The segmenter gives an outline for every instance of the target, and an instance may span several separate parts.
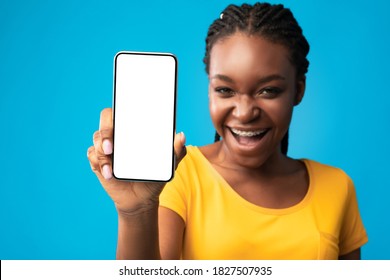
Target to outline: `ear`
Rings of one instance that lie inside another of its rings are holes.
[[[296,89],[296,93],[294,102],[294,106],[299,105],[302,100],[305,92],[306,84],[306,76],[304,75],[298,79],[297,80]]]

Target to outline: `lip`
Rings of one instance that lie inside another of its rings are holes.
[[[269,128],[248,128],[232,127],[228,127],[230,130],[234,132],[234,130],[237,131],[245,132],[249,133],[253,132],[251,133],[263,133],[265,131],[269,130]]]
[[[257,150],[264,143],[265,139],[269,134],[271,128],[251,128],[231,127],[227,127],[229,131],[229,135],[240,150],[246,151],[250,151]],[[244,132],[255,132],[264,131],[258,136],[247,137],[243,136],[238,136],[237,134],[233,133],[232,129],[237,130]]]

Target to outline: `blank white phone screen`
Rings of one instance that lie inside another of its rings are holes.
[[[118,179],[122,179],[146,181],[169,181],[174,176],[174,153],[173,144],[175,129],[175,113],[177,60],[174,55],[161,53],[138,53],[120,52],[115,56],[114,87],[114,137],[113,174]]]

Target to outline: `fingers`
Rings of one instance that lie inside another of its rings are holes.
[[[177,161],[176,162],[176,167],[184,157],[186,155],[186,151],[185,142],[186,141],[185,136],[183,132],[181,132],[175,135],[174,144],[174,148]]]
[[[94,146],[90,146],[87,151],[87,156],[90,163],[91,168],[94,173],[98,172],[99,171],[99,167],[95,151],[95,147]]]
[[[92,171],[96,173],[100,179],[105,178],[103,179],[108,180],[112,178],[112,159],[111,155],[105,155],[105,154],[101,152],[101,144],[102,144],[100,132],[96,131],[93,136],[93,140],[94,146],[89,147],[87,154],[90,162]]]
[[[110,180],[112,177],[112,163],[113,141],[113,133],[112,108],[107,108],[102,111],[100,117],[99,131],[96,131],[93,136],[93,146],[89,148],[87,154],[91,165],[91,169],[95,172],[99,179],[100,180]],[[176,158],[176,167],[186,154],[185,140],[186,142],[185,136],[183,132],[182,132],[175,135],[174,143],[174,147]]]
[[[112,158],[111,154],[105,154],[101,146],[105,143],[102,140],[101,131],[96,131],[93,135],[94,152],[94,156],[95,157],[91,158],[97,162],[94,162],[95,166],[95,169],[99,170],[99,171],[106,180],[108,180],[112,178],[112,168],[111,170],[112,162]]]
[[[88,158],[91,164],[91,168],[97,175],[100,181],[103,179],[108,180],[112,178],[112,157],[111,155],[113,151],[112,141],[113,129],[112,116],[112,112],[111,108],[107,108],[102,111],[100,117],[99,131],[96,131],[93,135],[93,146],[88,149]]]
[[[112,137],[113,139],[113,128],[112,113],[112,109],[110,108],[106,108],[102,110],[100,117],[99,132],[100,132],[101,144],[98,151],[99,152],[106,155],[111,155],[113,150]]]
[[[99,130],[102,130],[106,128],[112,128],[112,109],[110,108],[106,108],[101,111],[100,118]]]
[[[112,157],[111,157],[113,150],[113,131],[112,108],[106,108],[102,110],[100,117],[99,132],[99,138],[95,145],[99,162],[101,173],[106,180],[112,179]]]
[[[87,156],[89,160],[92,171],[93,171],[101,182],[104,180],[106,180],[110,179],[110,177],[105,170],[106,169],[105,167],[102,171],[101,165],[99,162],[97,154],[94,146],[90,146],[92,147],[89,147],[87,152]]]

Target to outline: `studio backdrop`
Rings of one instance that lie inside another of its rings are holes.
[[[92,143],[92,134],[98,128],[100,110],[112,105],[114,55],[121,50],[169,52],[175,54],[178,60],[177,131],[184,131],[187,137],[187,144],[202,146],[213,141],[214,133],[208,110],[208,82],[203,63],[207,27],[229,3],[241,4],[241,1],[211,0],[183,1],[174,0],[128,1],[88,1],[1,0],[0,5],[0,150],[0,259],[115,259],[117,232],[117,218],[114,206],[91,170],[86,155],[87,149]],[[352,178],[355,184],[361,213],[370,241],[362,248],[362,259],[390,259],[390,243],[387,235],[390,230],[389,207],[390,188],[389,167],[390,92],[388,87],[390,58],[388,54],[390,21],[388,14],[390,2],[383,0],[364,1],[308,0],[280,0],[282,4],[291,9],[302,27],[311,47],[306,93],[302,103],[295,108],[290,134],[289,156],[296,158],[309,158],[344,169]]]

